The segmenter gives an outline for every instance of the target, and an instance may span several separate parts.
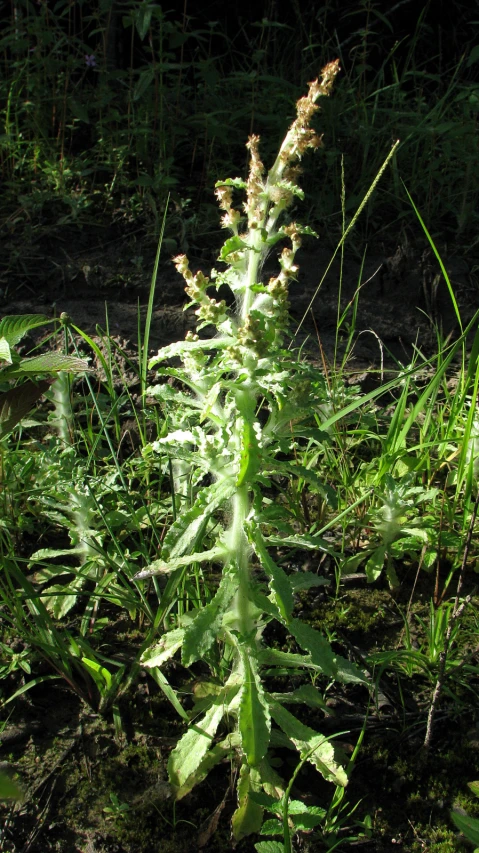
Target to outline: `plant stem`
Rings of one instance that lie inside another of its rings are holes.
[[[240,486],[232,499],[233,519],[231,524],[229,545],[232,558],[237,567],[238,577],[238,587],[234,603],[234,608],[237,618],[237,628],[243,637],[248,636],[253,629],[254,625],[251,613],[249,592],[250,588],[249,547],[244,530],[244,523],[249,510],[249,498],[247,485]]]

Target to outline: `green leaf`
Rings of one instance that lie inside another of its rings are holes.
[[[141,662],[144,667],[159,667],[167,660],[171,658],[182,645],[185,629],[181,628],[176,628],[164,634],[159,642],[144,652],[141,656]]]
[[[284,829],[282,820],[274,819],[269,819],[264,822],[261,828],[261,835],[284,835]]]
[[[162,560],[155,560],[144,569],[134,575],[133,580],[141,580],[159,574],[167,574],[178,568],[190,565],[193,563],[208,562],[217,562],[222,560],[226,553],[224,548],[220,547],[201,552],[197,552],[166,561]]]
[[[270,713],[263,686],[259,675],[257,663],[253,649],[240,645],[239,650],[243,670],[242,675],[243,684],[241,690],[238,717],[238,724],[242,739],[242,746],[248,765],[256,766],[261,762],[267,751],[269,743],[271,727]]]
[[[13,368],[9,369],[8,374],[9,377],[26,375],[36,375],[44,373],[73,372],[78,373],[92,370],[90,369],[87,361],[73,356],[64,355],[60,353],[52,352],[37,356],[23,359]]]
[[[37,382],[29,380],[13,388],[12,388],[0,395],[0,439],[5,436],[29,413],[37,400],[47,391],[51,384],[51,380],[41,380]]]
[[[32,314],[28,315],[14,315],[3,317],[0,322],[0,337],[5,338],[10,346],[17,344],[29,330],[52,322],[52,319],[44,315]]]
[[[479,844],[479,820],[468,816],[469,815],[463,815],[452,811],[450,815],[457,828],[465,835],[468,840],[475,844]]]
[[[200,544],[206,524],[213,513],[234,491],[234,484],[224,481],[208,486],[198,492],[194,505],[189,509],[181,513],[166,534],[162,547],[161,556],[164,561],[177,558],[186,554],[189,549]]]
[[[310,626],[298,619],[292,619],[288,627],[291,633],[303,649],[310,652],[312,661],[316,665],[321,667],[322,671],[330,677],[336,678],[338,671],[338,667],[336,657],[330,644],[321,634]]]
[[[311,684],[304,684],[292,692],[279,694],[272,694],[273,698],[282,704],[305,704],[312,708],[324,710],[328,710],[327,706],[321,693]]]
[[[236,482],[236,488],[246,483],[252,482],[261,465],[261,459],[259,451],[258,441],[253,426],[247,419],[243,419],[241,431],[241,443],[240,466]]]
[[[140,71],[139,77],[133,91],[133,101],[139,101],[143,95],[153,82],[155,75],[154,68],[149,66]]]
[[[320,809],[315,813],[313,810],[314,806],[309,808],[302,804],[304,810],[301,814],[293,815],[292,820],[296,831],[310,831],[324,822],[326,814],[325,809]]]
[[[166,697],[170,702],[180,717],[189,723],[190,719],[188,715],[181,705],[175,692],[164,675],[159,667],[151,666],[150,669],[151,675]]]
[[[237,187],[235,188],[244,189],[247,187],[247,183],[243,179],[239,178],[227,178],[227,179],[215,182],[215,187],[228,186]]]
[[[300,590],[305,590],[313,587],[326,586],[330,586],[330,581],[325,578],[306,571],[300,571],[289,576],[289,580],[293,589],[294,593],[298,592]]]
[[[201,720],[191,725],[171,753],[168,762],[168,771],[171,784],[180,790],[188,780],[192,788],[199,780],[189,777],[194,777],[205,755],[213,745],[213,739],[225,712],[224,699],[224,693],[217,698]]]
[[[353,664],[340,656],[335,654],[329,642],[317,631],[300,620],[292,619],[288,626],[291,633],[295,638],[300,646],[311,654],[311,661],[327,675],[339,681],[367,683],[367,679],[363,672]]]
[[[259,791],[261,787],[261,780],[260,775],[257,769],[243,764],[240,770],[240,776],[237,787],[238,797],[238,807],[232,818],[232,824],[233,836],[237,842],[249,834],[260,832],[263,818],[263,808],[249,796],[251,792]]]
[[[230,573],[226,573],[222,579],[214,597],[206,606],[202,607],[192,621],[185,630],[182,651],[182,662],[187,667],[204,656],[214,643],[222,625],[223,617],[229,608],[237,587],[235,580]]]
[[[159,350],[157,355],[152,357],[149,362],[150,369],[160,362],[176,356],[181,356],[185,354],[199,350],[203,351],[226,348],[234,343],[234,338],[219,337],[206,340],[201,339],[197,340],[185,340],[176,342],[166,346]]]
[[[216,765],[229,756],[232,752],[240,747],[240,736],[238,732],[228,733],[226,738],[214,746],[207,752],[194,773],[186,781],[182,787],[176,790],[176,799],[180,800],[192,790],[194,786],[202,782]]]
[[[386,545],[382,545],[375,549],[375,550],[367,562],[365,568],[368,583],[372,583],[376,581],[380,575],[384,566],[384,564],[387,547]]]
[[[273,561],[268,552],[265,541],[258,526],[253,523],[249,523],[246,527],[247,534],[263,568],[270,577],[270,586],[272,590],[274,598],[274,602],[277,606],[285,623],[288,623],[292,613],[294,605],[293,593],[290,581],[284,570]]]
[[[111,686],[112,680],[111,673],[104,667],[96,661],[83,657],[81,660],[82,665],[86,667],[89,670],[101,692],[103,693],[105,686],[107,690]]]
[[[228,257],[231,253],[246,250],[253,250],[253,247],[247,244],[241,237],[237,236],[232,236],[226,240],[221,250],[219,259],[227,263],[228,261]]]
[[[338,762],[335,756],[335,750],[332,744],[325,737],[302,723],[288,711],[276,702],[271,702],[271,714],[276,723],[294,744],[300,753],[302,759],[306,759],[315,766],[325,779],[343,787],[347,784],[348,778],[344,769]]]
[[[147,2],[142,2],[134,13],[135,26],[141,41],[144,41],[149,29],[153,10],[152,6]],[[154,76],[153,70],[151,72],[151,80]]]
[[[267,537],[267,542],[272,545],[280,546],[289,546],[301,549],[306,549],[315,551],[320,550],[330,554],[335,554],[329,543],[321,537],[307,534],[294,534],[282,537],[273,535]]]
[[[259,853],[284,853],[284,845],[277,841],[262,841],[255,844],[255,850]]]
[[[11,350],[9,345],[6,339],[3,336],[0,340],[0,362],[5,362],[8,364],[12,364]]]

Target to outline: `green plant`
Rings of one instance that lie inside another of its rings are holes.
[[[126,802],[121,802],[115,793],[111,792],[110,795],[110,799],[111,805],[103,807],[103,813],[105,814],[106,820],[120,820],[125,817],[126,813],[130,811],[130,807]]]
[[[366,564],[366,574],[369,582],[374,582],[381,574],[384,564],[386,564],[386,576],[391,587],[397,587],[399,583],[394,566],[394,559],[401,559],[407,553],[416,557],[423,547],[434,544],[433,518],[426,519],[417,515],[411,516],[411,512],[417,513],[417,507],[427,501],[431,501],[437,494],[437,489],[428,489],[414,484],[414,476],[408,474],[397,480],[390,475],[385,474],[383,490],[376,490],[376,495],[382,505],[371,510],[369,514],[369,522],[373,532],[380,537],[380,544],[372,548]],[[427,567],[435,562],[437,554],[430,546],[427,555]],[[364,556],[368,555],[366,550]]]
[[[40,315],[14,315],[3,317],[0,323],[0,439],[4,438],[31,410],[35,403],[48,389],[56,377],[65,371],[78,372],[89,371],[87,361],[75,357],[53,352],[29,357],[21,357],[14,348],[30,330],[51,322],[50,318]]]
[[[174,485],[173,508],[175,520],[163,540],[160,558],[136,575],[137,580],[167,573],[166,597],[176,588],[187,568],[200,562],[223,566],[215,596],[207,605],[176,619],[170,613],[169,630],[142,658],[143,665],[157,670],[180,648],[185,667],[204,659],[219,679],[205,685],[195,704],[194,720],[169,757],[169,775],[178,799],[186,795],[226,754],[235,753],[239,764],[238,807],[232,819],[236,839],[260,829],[263,809],[251,796],[262,789],[274,796],[284,785],[266,757],[270,744],[294,747],[329,780],[343,786],[348,781],[338,752],[327,738],[303,723],[283,706],[298,702],[319,706],[323,700],[312,684],[284,695],[267,691],[263,678],[280,669],[321,673],[330,679],[368,683],[360,669],[336,654],[322,634],[293,617],[295,578],[287,576],[270,552],[278,545],[328,551],[328,545],[318,536],[296,533],[293,523],[267,498],[276,477],[301,476],[313,492],[328,493],[317,473],[289,460],[289,452],[311,429],[307,424],[311,411],[325,400],[325,384],[321,373],[283,347],[282,340],[287,327],[288,282],[297,270],[294,261],[305,229],[293,222],[281,226],[278,220],[296,196],[303,195],[297,185],[298,161],[308,148],[319,144],[310,124],[319,97],[329,94],[339,63],[328,65],[297,105],[297,116],[286,136],[273,166],[265,177],[255,135],[249,141],[251,164],[248,180],[232,179],[217,184],[217,195],[224,213],[222,225],[232,231],[219,256],[228,266],[225,271],[212,273],[217,287],[227,284],[235,297],[232,309],[208,296],[209,281],[202,273],[191,274],[186,257],[177,257],[176,266],[185,279],[192,306],[197,304],[198,330],[215,328],[216,334],[205,339],[196,334],[162,349],[150,364],[154,365],[179,356],[183,366],[160,368],[160,376],[177,379],[189,394],[164,382],[148,390],[162,404],[169,432],[153,442],[147,453],[171,458]],[[271,620],[283,625],[305,654],[282,652],[268,645],[262,636]],[[264,260],[278,242],[288,239],[293,247],[281,249],[280,274],[264,285],[259,278]],[[233,206],[233,189],[246,189],[246,227],[240,228],[241,215]],[[299,579],[302,587],[323,584],[323,579],[310,574]],[[214,741],[223,721],[228,726],[218,742]]]

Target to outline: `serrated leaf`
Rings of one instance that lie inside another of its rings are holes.
[[[347,784],[348,778],[344,769],[338,762],[335,756],[335,750],[332,744],[322,735],[302,723],[288,711],[276,702],[271,703],[271,714],[276,723],[294,744],[300,753],[302,759],[306,759],[315,766],[325,779],[343,787]]]
[[[241,430],[241,440],[240,463],[236,484],[237,488],[245,483],[250,483],[261,466],[261,459],[259,449],[258,442],[254,428],[247,419],[243,419]]]
[[[271,728],[271,720],[268,704],[258,670],[257,662],[252,649],[244,646],[238,646],[241,658],[243,683],[241,688],[238,719],[238,724],[242,739],[242,746],[248,765],[257,766],[266,754],[268,748]]]
[[[338,669],[336,657],[330,644],[321,634],[310,626],[298,619],[292,619],[288,627],[291,633],[302,648],[310,653],[312,662],[321,668],[324,673],[330,677],[335,678],[337,675]]]
[[[234,484],[224,481],[206,487],[198,492],[194,505],[189,509],[181,513],[177,519],[170,527],[165,537],[162,548],[161,556],[165,561],[183,556],[191,548],[200,544],[205,527],[213,512],[234,493]]]
[[[292,692],[279,694],[272,694],[275,700],[283,704],[305,704],[312,708],[324,710],[328,710],[327,706],[323,697],[319,691],[311,684],[304,684]]]
[[[47,594],[41,596],[41,599],[47,610],[57,619],[61,619],[70,612],[77,602],[78,596],[72,592],[73,585],[66,587],[58,584],[48,587]],[[76,587],[81,589],[81,583]]]
[[[282,843],[275,841],[262,841],[255,844],[255,850],[259,853],[284,853],[284,846]]]
[[[231,253],[240,251],[249,250],[253,250],[253,247],[249,245],[239,236],[235,235],[227,239],[224,244],[221,250],[220,255],[220,260],[228,262],[228,257]]]
[[[283,569],[273,561],[268,552],[264,539],[258,526],[250,523],[247,527],[247,534],[260,561],[262,566],[270,578],[270,585],[274,597],[274,601],[278,608],[284,621],[288,623],[292,613],[294,605],[293,593],[290,581]]]
[[[143,666],[152,668],[161,667],[164,662],[172,657],[182,645],[185,629],[181,628],[176,628],[163,635],[159,642],[143,653],[140,660]]]
[[[60,353],[51,352],[41,355],[23,359],[13,367],[8,369],[8,378],[12,378],[24,376],[36,376],[44,373],[51,374],[55,374],[59,372],[72,372],[77,373],[91,370],[87,361],[73,356],[64,355]]]
[[[144,569],[134,575],[133,580],[137,580],[144,579],[159,574],[168,574],[178,568],[190,565],[193,563],[210,562],[217,562],[222,560],[225,555],[225,549],[221,547],[216,547],[209,550],[201,552],[197,552],[166,561],[160,560],[155,560]]]
[[[249,834],[260,832],[263,818],[263,808],[250,797],[250,792],[255,791],[259,791],[261,786],[261,779],[258,772],[255,768],[242,764],[240,771],[240,776],[237,787],[238,797],[238,807],[232,817],[232,824],[233,836],[237,842]]]
[[[251,792],[251,799],[256,802],[264,808],[271,812],[275,814],[281,813],[281,803],[279,799],[262,791],[256,792]]]
[[[300,814],[292,816],[293,825],[296,831],[310,831],[324,822],[326,815],[326,811],[320,808],[316,814],[312,809],[306,807],[302,803],[304,811]]]
[[[176,791],[176,799],[180,800],[190,792],[194,786],[203,781],[214,767],[228,756],[233,749],[238,749],[240,745],[240,735],[236,731],[227,735],[225,739],[214,746],[208,751],[200,763],[194,774],[185,782],[183,786]]]
[[[0,321],[0,337],[4,337],[12,347],[18,343],[29,330],[52,322],[52,319],[44,315],[31,314],[25,315],[14,315],[3,317]]]
[[[0,395],[0,438],[6,436],[30,411],[37,400],[47,391],[51,384],[51,380],[42,380],[35,382],[28,380],[20,385],[12,388]]]
[[[313,550],[319,550],[334,555],[334,552],[329,543],[321,537],[307,534],[293,534],[282,537],[274,535],[268,536],[266,541],[272,545],[280,546],[288,546],[302,549]]]
[[[209,416],[211,410],[214,406],[216,402],[221,391],[221,382],[216,382],[209,390],[204,399],[202,405],[200,416],[200,424]]]
[[[173,357],[196,351],[220,349],[225,348],[233,343],[233,338],[219,337],[206,340],[201,339],[192,341],[190,340],[179,341],[164,347],[159,350],[156,356],[152,357],[149,362],[149,369],[153,368],[156,364]]]
[[[310,572],[300,571],[289,576],[289,580],[295,593],[301,590],[306,590],[315,587],[326,586],[330,586],[330,581],[324,577],[316,575]]]
[[[261,828],[261,835],[283,835],[284,831],[282,820],[272,818],[265,821]]]
[[[228,178],[223,180],[215,182],[215,187],[230,186],[242,189],[246,188],[247,185],[243,178]]]
[[[312,663],[320,667],[325,674],[341,682],[352,682],[367,683],[367,679],[359,668],[339,655],[335,654],[329,642],[315,629],[298,619],[292,619],[288,626],[289,630],[302,648],[310,653]]]
[[[218,633],[221,628],[224,614],[229,608],[237,587],[235,579],[227,572],[223,577],[213,599],[205,606],[200,609],[191,624],[185,629],[182,652],[182,662],[187,667],[204,656],[209,650],[217,638]]]
[[[171,753],[168,762],[168,771],[171,784],[180,790],[188,780],[195,776],[205,755],[213,745],[213,740],[219,725],[224,715],[225,708],[223,695],[221,694],[201,719],[190,726]],[[193,778],[191,788],[195,785],[197,780]]]

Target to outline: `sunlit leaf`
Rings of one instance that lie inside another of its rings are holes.
[[[185,666],[190,666],[193,662],[202,658],[208,651],[216,640],[224,615],[228,610],[237,588],[234,578],[229,574],[225,574],[212,600],[206,605],[200,609],[195,617],[185,630],[182,651],[182,661]]]
[[[269,708],[259,674],[257,662],[251,649],[241,645],[239,649],[243,670],[242,674],[243,680],[240,697],[238,724],[242,739],[242,746],[247,762],[251,767],[259,764],[267,752],[270,737],[271,723]]]

